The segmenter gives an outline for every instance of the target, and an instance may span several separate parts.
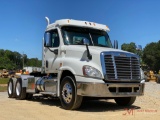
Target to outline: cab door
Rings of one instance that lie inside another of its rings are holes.
[[[58,58],[59,60],[59,51],[60,41],[58,31],[59,30],[56,29],[52,30],[45,32],[44,43],[43,59],[45,70],[46,73],[57,73],[58,71],[59,63]]]

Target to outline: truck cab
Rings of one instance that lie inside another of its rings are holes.
[[[117,42],[115,42],[113,47],[108,34],[109,30],[108,26],[92,22],[67,19],[58,20],[51,24],[49,23],[49,19],[47,18],[48,25],[45,31],[42,48],[42,73],[49,76],[34,77],[36,76],[20,76],[19,81],[20,90],[16,87],[17,79],[12,80],[14,84],[13,90],[14,96],[20,97],[16,94],[16,89],[21,95],[21,91],[22,87],[27,89],[25,91],[27,95],[37,93],[45,95],[49,95],[60,98],[61,102],[63,108],[68,110],[75,109],[79,108],[81,104],[84,97],[105,98],[113,98],[118,105],[132,105],[137,97],[135,96],[140,96],[144,94],[144,76],[143,72],[140,68],[139,56],[135,54],[117,49]],[[12,93],[9,86],[8,89]]]

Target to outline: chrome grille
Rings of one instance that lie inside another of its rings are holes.
[[[105,67],[107,78],[107,79],[111,79],[118,80],[118,79],[123,80],[121,79],[126,80],[139,80],[140,78],[140,73],[139,62],[137,57],[133,57],[131,56],[129,57],[109,55],[105,55],[104,57]]]
[[[114,65],[112,58],[112,56],[110,55],[105,55],[105,64],[107,76],[109,78],[115,78],[115,74]]]

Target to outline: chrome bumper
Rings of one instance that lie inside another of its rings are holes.
[[[144,90],[145,84],[144,82],[138,83],[104,83],[88,82],[77,82],[77,94],[82,96],[99,97],[124,97],[139,96],[144,95]]]

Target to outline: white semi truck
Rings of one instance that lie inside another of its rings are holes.
[[[17,77],[10,78],[8,85],[8,94],[9,98],[23,99],[27,99],[31,98],[34,94],[39,94],[45,96],[57,97],[60,99],[62,107],[65,109],[70,110],[79,108],[81,104],[84,97],[101,98],[105,99],[110,98],[114,99],[118,105],[132,105],[134,102],[137,96],[142,96],[144,93],[144,76],[143,72],[140,67],[139,57],[135,54],[120,50],[118,50],[118,42],[114,41],[113,47],[108,34],[109,30],[108,26],[92,22],[67,19],[58,20],[54,23],[50,24],[49,19],[46,17],[48,24],[44,35],[42,49],[42,72],[38,74],[25,75],[21,75]]]

